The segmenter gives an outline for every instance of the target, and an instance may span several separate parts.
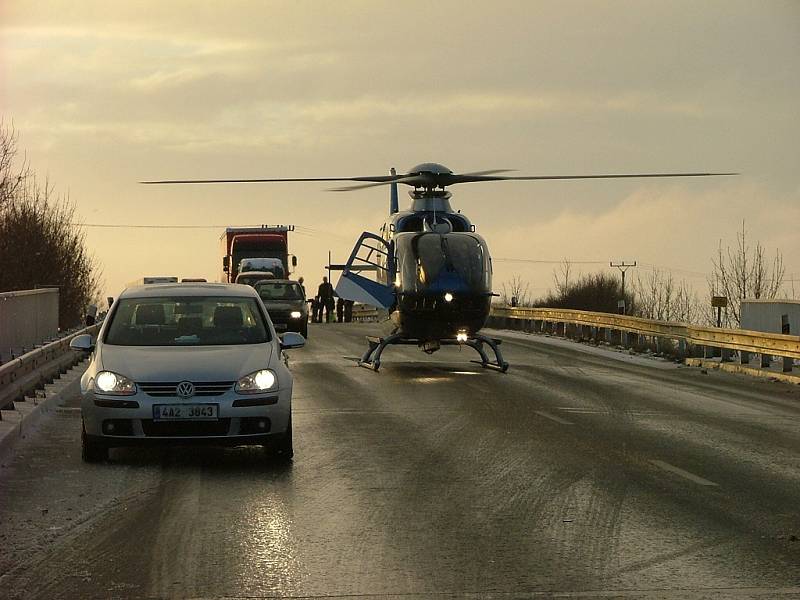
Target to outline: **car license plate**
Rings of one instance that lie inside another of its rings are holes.
[[[218,404],[172,404],[166,405],[162,404],[153,406],[153,417],[154,421],[174,420],[218,420]]]

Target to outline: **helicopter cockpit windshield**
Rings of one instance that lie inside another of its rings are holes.
[[[395,239],[398,261],[398,271],[403,292],[454,291],[458,290],[483,293],[491,291],[491,267],[488,250],[483,239],[476,235],[463,233],[444,234],[428,233],[400,234]]]

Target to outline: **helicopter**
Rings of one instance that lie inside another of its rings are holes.
[[[413,345],[430,354],[447,345],[469,346],[477,352],[483,367],[505,372],[510,368],[500,351],[501,340],[480,333],[490,313],[492,296],[492,261],[486,242],[466,216],[453,210],[450,201],[452,194],[445,188],[458,184],[497,181],[693,177],[732,175],[736,173],[661,173],[525,176],[500,175],[509,169],[499,169],[458,174],[439,163],[421,163],[402,175],[392,168],[389,175],[352,177],[314,178],[169,180],[140,182],[148,184],[178,184],[347,181],[360,183],[334,188],[330,191],[343,192],[389,185],[390,189],[389,216],[378,234],[366,231],[361,234],[345,265],[329,265],[330,270],[342,270],[335,291],[341,298],[372,305],[388,312],[392,327],[391,333],[384,337],[368,337],[368,348],[357,364],[379,371],[383,351],[390,345],[404,344]],[[408,210],[400,211],[397,184],[407,184],[412,202]],[[490,358],[486,346],[495,357]]]

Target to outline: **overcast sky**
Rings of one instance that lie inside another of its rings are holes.
[[[401,173],[419,162],[438,161],[459,172],[508,167],[524,174],[581,174],[654,171],[738,171],[742,176],[716,179],[488,183],[453,187],[453,205],[471,217],[495,257],[495,290],[517,273],[540,295],[551,285],[554,265],[504,261],[499,259],[601,261],[625,259],[669,269],[702,289],[718,241],[733,243],[740,223],[771,252],[780,249],[792,278],[800,279],[800,2],[531,2],[319,2],[83,1],[3,0],[0,6],[0,109],[3,119],[14,124],[31,165],[73,200],[86,224],[191,225],[290,223],[303,227],[289,243],[308,282],[320,280],[329,249],[342,261],[361,230],[378,229],[387,212],[388,191],[330,193],[320,184],[161,187],[137,185],[141,179],[384,175],[394,165]],[[191,230],[87,228],[87,241],[103,267],[108,294],[114,295],[129,281],[145,275],[220,278],[219,228]]]

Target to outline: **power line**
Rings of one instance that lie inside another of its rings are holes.
[[[159,229],[163,230],[174,229],[214,229],[237,228],[261,228],[261,224],[249,225],[221,224],[193,224],[189,225],[167,224],[140,224],[118,223],[72,223],[73,226],[88,228],[111,229]],[[303,235],[326,235],[334,237],[350,239],[350,237],[306,226],[296,225],[294,232]]]
[[[604,260],[580,260],[564,259],[558,260],[536,259],[510,258],[501,257],[491,259],[496,262],[509,262],[539,264],[564,264],[565,262],[571,264],[591,264],[604,265],[608,262]],[[643,267],[649,270],[662,270],[690,275],[690,276],[706,278],[710,274],[676,267],[670,267],[646,263],[639,263],[639,266]]]
[[[173,225],[151,224],[99,224],[93,223],[89,224],[83,223],[73,223],[74,226],[93,228],[111,228],[134,229],[216,229],[232,227],[238,228],[253,227],[260,227],[260,225],[232,225],[228,224],[214,225]]]
[[[564,259],[558,260],[531,259],[511,258],[496,258],[492,257],[493,262],[516,262],[521,263],[544,264],[562,264],[566,262],[570,264],[605,264],[607,261],[593,261]]]
[[[188,225],[156,224],[72,223],[73,226],[88,228],[107,229],[151,229],[166,230],[175,229],[182,230],[240,228],[260,228],[261,224],[236,225],[230,224],[196,224]],[[578,265],[606,265],[606,260],[583,260],[563,259],[559,260],[494,257],[493,262],[503,262],[537,264],[550,264],[559,265],[566,263]],[[677,267],[671,267],[646,263],[639,263],[639,266],[652,270],[662,270],[682,274],[690,277],[707,279],[711,274]],[[294,232],[300,235],[311,236],[321,235],[344,239],[352,239],[347,236],[296,224]],[[784,278],[783,282],[798,282],[800,279],[790,278]]]

